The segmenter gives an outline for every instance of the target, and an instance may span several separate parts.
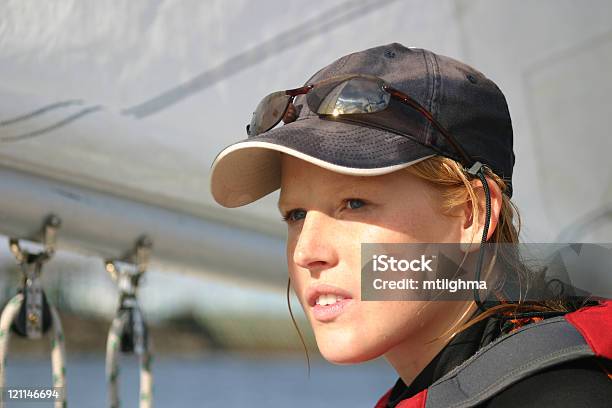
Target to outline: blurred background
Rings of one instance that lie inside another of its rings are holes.
[[[68,357],[68,393],[70,406],[107,407],[104,374],[104,351],[107,333],[118,302],[116,286],[104,269],[104,259],[121,257],[143,233],[153,240],[152,260],[139,294],[154,344],[155,403],[159,406],[284,406],[307,407],[370,406],[394,383],[395,373],[380,360],[353,367],[335,367],[320,358],[305,319],[295,299],[292,307],[310,350],[313,370],[308,378],[304,351],[287,312],[284,244],[285,228],[276,209],[277,192],[247,207],[229,210],[215,205],[208,189],[208,172],[215,155],[227,145],[246,137],[245,127],[258,100],[272,91],[298,87],[320,68],[348,53],[392,42],[428,49],[470,63],[498,84],[507,97],[515,133],[514,201],[521,210],[524,242],[609,242],[612,238],[612,168],[610,164],[612,116],[612,3],[605,1],[538,0],[527,2],[492,0],[334,0],[311,2],[281,0],[133,1],[125,2],[60,0],[52,2],[0,0],[0,294],[4,305],[20,284],[20,271],[8,248],[8,236],[39,242],[43,218],[52,213],[63,219],[58,238],[59,253],[42,269],[43,284],[51,302],[58,307],[65,327]],[[6,384],[16,386],[49,386],[50,370],[48,341],[31,341],[12,336]],[[125,407],[137,405],[137,360],[125,356],[120,388]]]

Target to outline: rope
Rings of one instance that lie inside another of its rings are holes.
[[[476,268],[475,280],[478,281],[480,280],[482,265],[484,256],[484,247],[487,240],[488,231],[490,226],[491,210],[491,197],[489,187],[485,175],[485,165],[478,161],[475,161],[467,171],[471,175],[479,178],[483,187],[485,195],[485,208],[486,206],[485,222],[483,230]],[[488,309],[480,297],[478,289],[475,285],[473,291],[474,299],[479,309],[484,312]]]
[[[63,408],[67,407],[66,394],[66,372],[65,365],[66,357],[65,352],[64,335],[59,315],[53,306],[49,304],[52,319],[51,357],[52,369],[52,380],[54,388],[59,388],[59,396],[54,403],[54,408]],[[11,326],[19,312],[24,300],[24,295],[20,292],[8,302],[0,317],[0,389],[4,389],[6,378],[6,359],[8,352],[8,347],[10,338]],[[4,397],[0,401],[0,408],[5,408]]]
[[[106,352],[106,373],[108,384],[108,394],[111,408],[119,408],[120,404],[118,379],[119,375],[119,353],[122,334],[129,321],[129,313],[125,310],[119,313],[113,320],[108,334]],[[153,379],[151,367],[152,356],[148,350],[148,346],[138,354],[140,355],[140,379],[139,408],[153,408],[152,397]],[[139,313],[139,309],[135,310]]]

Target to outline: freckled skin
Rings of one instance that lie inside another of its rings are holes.
[[[400,243],[423,242],[470,242],[476,230],[474,242],[479,242],[480,225],[471,223],[471,207],[467,205],[451,215],[442,214],[439,207],[440,192],[428,183],[402,170],[381,176],[361,177],[339,174],[287,155],[283,155],[282,166],[281,193],[279,207],[282,212],[292,211],[294,220],[288,221],[287,254],[288,269],[292,284],[312,327],[321,353],[328,361],[341,364],[363,362],[383,355],[395,368],[405,382],[409,383],[444,346],[451,339],[445,331],[455,324],[465,321],[475,309],[474,302],[360,301],[360,246],[361,242]],[[353,301],[335,321],[323,323],[314,319],[304,294],[308,286],[324,283],[343,288],[352,294]],[[493,214],[489,234],[494,231],[501,204],[501,193],[491,181]],[[362,199],[363,205],[346,204],[349,199]]]

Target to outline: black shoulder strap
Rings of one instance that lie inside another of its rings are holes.
[[[479,350],[476,354],[431,385],[428,389],[425,408],[450,407],[457,408],[464,407],[472,407],[487,400],[512,384],[534,373],[558,364],[581,358],[595,355],[580,333],[561,316],[525,326],[514,332],[499,338]]]

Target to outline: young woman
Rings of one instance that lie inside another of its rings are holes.
[[[534,406],[589,407],[609,406],[612,396],[612,384],[607,373],[612,352],[610,304],[603,301],[573,312],[580,304],[543,302],[518,305],[505,300],[493,307],[480,299],[420,301],[361,301],[361,243],[463,243],[476,250],[485,243],[518,243],[511,179],[514,162],[511,121],[504,96],[495,84],[478,71],[455,60],[424,50],[391,44],[348,55],[320,70],[301,88],[272,93],[260,102],[247,129],[249,138],[225,148],[212,165],[211,188],[214,197],[222,206],[235,207],[250,203],[281,187],[279,209],[288,227],[287,258],[290,282],[312,326],[321,354],[332,363],[360,363],[383,355],[401,377],[392,389],[380,399],[376,407],[443,406]],[[471,264],[478,278],[484,271],[481,259]],[[510,278],[524,278],[525,270],[519,267]],[[285,125],[274,128],[282,119]]]

